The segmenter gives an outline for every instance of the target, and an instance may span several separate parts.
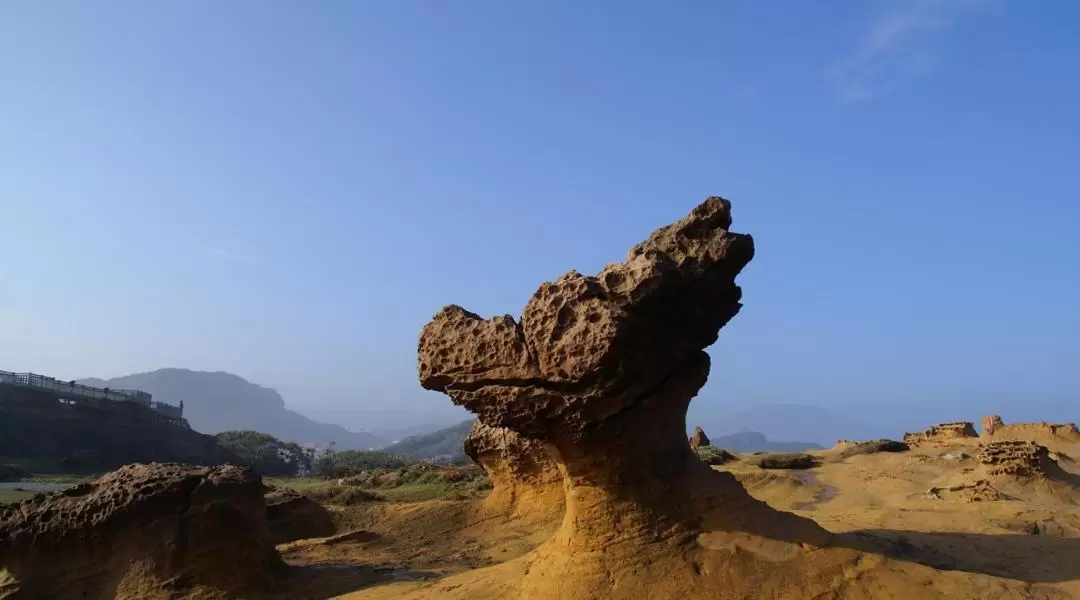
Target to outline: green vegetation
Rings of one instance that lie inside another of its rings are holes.
[[[92,481],[98,478],[100,474],[85,475],[83,474],[49,474],[45,475],[37,475],[33,476],[32,481],[36,483],[49,483],[75,485]]]
[[[220,432],[216,437],[218,444],[239,457],[244,464],[263,475],[294,475],[310,470],[314,454],[313,450],[306,450],[295,443],[282,441],[270,435],[255,431],[254,430]]]
[[[17,503],[33,496],[36,492],[19,489],[7,490],[9,489],[0,489],[0,505]]]
[[[317,476],[336,479],[358,475],[366,471],[381,469],[395,469],[409,466],[415,463],[413,459],[382,451],[349,450],[337,452],[331,447],[315,461],[313,470]]]
[[[461,500],[478,496],[491,489],[491,483],[484,471],[476,467],[439,467],[424,463],[412,463],[393,469],[376,469],[364,471],[343,479],[340,483],[329,483],[321,479],[305,478],[269,479],[267,483],[294,489],[323,504],[336,505],[352,505],[361,503],[381,501],[398,502],[414,502],[439,499]]]
[[[451,464],[464,464],[468,462],[468,458],[463,454],[463,443],[465,438],[472,426],[475,419],[471,419],[452,426],[427,434],[409,437],[383,449],[384,451],[417,459],[426,459],[446,455],[450,456]]]
[[[268,485],[291,488],[299,492],[306,492],[307,489],[326,485],[326,480],[316,477],[304,476],[302,477],[264,477],[264,483]]]
[[[751,457],[748,462],[763,469],[806,469],[816,466],[816,462],[814,457],[808,454],[800,453],[766,453]]]
[[[710,445],[700,446],[695,450],[698,457],[704,462],[711,465],[721,465],[734,460],[739,460],[736,456],[727,450]]]
[[[342,486],[328,485],[323,485],[302,490],[303,494],[315,501],[324,505],[348,506],[376,501],[381,499],[378,495],[361,489]]]
[[[843,449],[839,454],[839,458],[849,458],[847,457],[863,454],[872,454],[882,452],[902,452],[910,450],[908,444],[897,441],[885,439],[863,442],[855,444]]]

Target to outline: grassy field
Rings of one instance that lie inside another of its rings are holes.
[[[48,475],[36,475],[31,478],[18,482],[7,482],[0,484],[0,505],[20,502],[40,492],[31,488],[45,484],[53,484],[57,486],[69,486],[90,481],[97,477],[92,475],[79,475],[52,474]]]
[[[300,492],[310,488],[325,485],[332,483],[320,478],[312,477],[265,477],[264,482],[269,485],[280,487],[290,488]]]
[[[484,493],[487,487],[457,483],[436,479],[430,480],[412,481],[391,487],[360,487],[346,486],[339,490],[357,489],[369,495],[372,501],[403,502],[416,502],[439,499],[459,499]],[[336,481],[312,477],[269,477],[264,480],[269,485],[290,488],[302,493],[310,491],[315,495],[324,496],[334,496],[338,488]],[[93,480],[97,476],[74,474],[34,475],[27,483],[43,483],[65,485],[75,485]],[[0,505],[19,502],[34,495],[37,492],[18,489],[0,489]],[[4,487],[17,487],[17,482]]]
[[[476,482],[453,482],[437,477],[428,477],[391,485],[353,485],[338,486],[337,481],[306,477],[294,477],[288,478],[272,477],[264,479],[267,484],[281,487],[290,488],[323,501],[337,503],[335,497],[367,498],[361,501],[414,502],[441,499],[462,499],[484,494],[490,487],[486,479]],[[351,497],[345,492],[358,489],[361,493]]]
[[[15,490],[0,490],[0,505],[15,503],[19,502],[33,496],[36,492],[31,492]]]

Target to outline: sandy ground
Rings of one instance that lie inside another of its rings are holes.
[[[867,551],[855,567],[844,566],[844,581],[829,584],[814,581],[814,561],[792,569],[808,579],[806,587],[777,587],[772,591],[733,590],[729,597],[810,598],[1080,598],[1080,490],[1073,481],[994,479],[989,487],[961,488],[986,477],[974,457],[977,439],[952,443],[921,445],[908,452],[861,455],[840,459],[836,450],[817,452],[821,466],[799,471],[763,470],[740,460],[718,468],[735,474],[752,495],[776,508],[813,519],[857,548],[884,541],[893,549],[889,558]],[[535,550],[553,535],[561,517],[555,510],[511,518],[482,509],[477,501],[433,501],[407,504],[375,504],[334,510],[343,529],[361,531],[346,540],[306,540],[282,546],[283,556],[301,572],[289,597],[336,597],[366,599],[516,598],[518,582],[528,574]],[[1061,456],[1059,463],[1069,477],[1080,475],[1080,465],[1067,457],[1080,457],[1080,444],[1051,439],[1039,441]],[[696,594],[693,583],[660,587],[685,597],[716,597]],[[940,458],[946,452],[966,452],[973,458],[954,460]],[[871,570],[877,583],[850,586]],[[641,597],[665,597],[663,592],[642,590]]]

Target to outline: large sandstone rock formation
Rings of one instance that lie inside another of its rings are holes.
[[[275,545],[302,539],[328,537],[335,533],[336,529],[332,516],[322,505],[293,489],[271,486],[266,486],[265,500],[266,504],[266,520],[271,540]]]
[[[904,434],[902,441],[910,446],[915,446],[927,442],[948,442],[979,437],[972,422],[961,422],[939,423],[922,432],[908,433]]]
[[[126,466],[95,481],[61,492],[36,496],[17,505],[0,508],[0,583],[0,597],[64,599],[68,598],[163,597],[199,589],[212,594],[229,594],[265,590],[283,565],[268,536],[264,520],[265,507],[261,479],[249,471],[233,467],[198,467],[154,463]]]
[[[543,443],[564,474],[567,506],[563,524],[523,583],[523,597],[573,597],[573,591],[556,587],[571,579],[582,589],[612,589],[613,573],[633,573],[634,578],[673,576],[670,567],[691,573],[696,560],[681,553],[742,546],[764,553],[796,551],[800,545],[826,544],[830,536],[813,522],[773,510],[750,497],[730,474],[717,472],[695,457],[684,434],[687,405],[706,381],[711,363],[704,349],[717,340],[719,330],[740,310],[741,291],[734,278],[754,255],[753,240],[747,235],[730,233],[730,204],[713,196],[677,223],[661,228],[631,250],[625,262],[609,265],[593,277],[571,271],[555,281],[542,284],[523,310],[520,322],[508,315],[486,320],[458,306],[446,306],[424,327],[419,340],[419,378],[425,388],[442,391],[491,426],[513,430],[524,437]],[[659,556],[681,555],[673,565],[665,566]],[[641,592],[629,586],[622,593]]]
[[[515,515],[551,512],[561,510],[563,505],[563,488],[562,477],[557,464],[546,452],[543,443],[525,438],[512,430],[485,425],[477,419],[463,442],[464,453],[488,473],[493,485],[492,493],[484,500],[485,507],[500,511],[507,511]]]

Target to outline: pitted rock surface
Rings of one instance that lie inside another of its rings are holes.
[[[264,521],[265,508],[261,478],[247,470],[229,466],[209,468],[155,463],[128,465],[97,480],[61,492],[39,495],[13,506],[0,507],[0,574],[5,570],[15,581],[7,585],[18,590],[0,589],[0,598],[10,591],[17,597],[39,598],[69,598],[158,597],[166,589],[201,587],[227,593],[266,588],[283,564],[269,538]]]
[[[719,329],[740,310],[741,290],[733,280],[755,254],[751,236],[727,232],[731,222],[729,201],[712,196],[681,220],[656,231],[630,251],[626,261],[609,265],[593,277],[570,271],[554,282],[543,283],[523,310],[520,322],[507,315],[486,320],[457,306],[446,306],[422,331],[419,344],[419,378],[425,388],[442,391],[492,426],[509,428],[538,439],[578,435],[583,428],[619,413],[659,388],[680,371],[690,371],[690,379],[706,380],[709,360],[702,350],[716,341]]]
[[[979,444],[977,454],[978,459],[986,468],[988,474],[992,476],[1009,476],[1025,478],[1040,477],[1056,472],[1057,465],[1050,459],[1048,448],[1032,441],[1020,440],[1003,440]]]

